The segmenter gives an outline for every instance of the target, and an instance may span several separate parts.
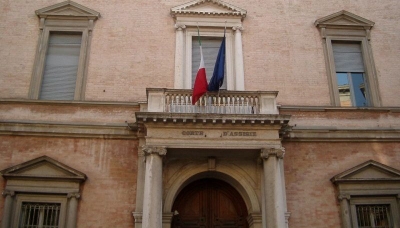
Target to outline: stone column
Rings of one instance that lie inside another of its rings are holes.
[[[15,195],[15,192],[13,191],[8,190],[4,190],[2,194],[5,198],[5,200],[3,214],[1,225],[1,227],[5,228],[7,227],[11,227],[11,218],[13,203],[13,199]]]
[[[145,146],[143,148],[146,158],[145,178],[144,191],[143,207],[142,228],[162,228],[162,168],[162,157],[165,156],[167,151],[165,147],[151,147]]]
[[[235,61],[235,77],[236,75],[235,86],[236,86],[235,90],[243,91],[245,90],[244,85],[244,67],[243,58],[242,41],[242,37],[241,32],[244,28],[240,26],[236,26],[232,28],[235,32],[235,51],[234,49],[235,57],[234,55]]]
[[[175,76],[174,89],[183,89],[184,87],[184,82],[183,78],[184,72],[183,64],[184,50],[184,34],[183,30],[187,27],[185,25],[175,24],[176,32],[176,39],[175,60]]]
[[[348,195],[340,195],[338,198],[340,202],[341,213],[342,223],[342,227],[345,228],[351,228],[352,226],[351,227],[350,209],[349,204],[350,196]]]
[[[77,193],[68,193],[67,198],[69,199],[68,208],[67,219],[67,223],[66,228],[75,228],[77,223],[77,214],[78,204],[78,200],[80,197],[80,193],[76,192]]]
[[[264,193],[265,201],[263,201],[263,206],[265,218],[265,223],[267,228],[282,228],[286,227],[285,215],[286,211],[286,204],[284,194],[282,190],[283,189],[282,176],[283,175],[281,167],[280,159],[283,159],[285,153],[284,148],[270,148],[266,149],[262,149],[261,153],[261,157],[263,160],[263,166],[264,176],[263,174]]]

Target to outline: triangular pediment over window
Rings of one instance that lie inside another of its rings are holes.
[[[368,28],[370,29],[374,24],[375,23],[371,21],[344,10],[335,13],[327,16],[316,20],[314,24],[319,27],[327,27],[332,26],[361,27]]]
[[[59,17],[85,17],[89,19],[96,19],[100,17],[100,13],[96,11],[81,5],[72,1],[65,1],[60,3],[43,8],[36,11],[35,11],[38,16],[41,17],[46,17],[50,16]]]
[[[74,169],[51,158],[46,156],[42,156],[40,157],[11,167],[1,171],[0,172],[5,179],[45,179],[68,180],[78,181],[80,182],[86,180],[86,175],[83,173]]]
[[[400,181],[400,171],[375,161],[370,160],[359,165],[341,173],[333,177],[331,180],[333,183],[348,182],[356,182],[361,181],[359,182],[372,181]]]
[[[174,7],[171,9],[171,13],[174,17],[179,14],[196,15],[224,16],[239,16],[243,18],[246,16],[246,11],[240,8],[219,0],[197,0],[191,2]]]

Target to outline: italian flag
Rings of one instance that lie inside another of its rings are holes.
[[[207,92],[207,89],[208,85],[206,77],[206,73],[203,56],[201,43],[199,34],[198,36],[198,38],[200,46],[200,53],[201,57],[199,69],[197,73],[193,89],[192,100],[192,105],[196,105],[194,104],[199,100],[201,96]],[[199,33],[199,29],[198,32]]]

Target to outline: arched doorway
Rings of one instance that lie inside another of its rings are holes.
[[[235,188],[223,181],[216,179],[205,178],[191,183],[182,190],[177,197],[171,210],[178,213],[173,217],[172,228],[229,228],[248,228],[248,224],[246,219],[248,215],[247,209],[243,199]]]

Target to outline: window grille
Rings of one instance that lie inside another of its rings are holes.
[[[391,220],[390,209],[390,205],[357,205],[356,207],[358,226],[360,228],[393,228],[393,226]]]
[[[20,223],[19,228],[58,228],[61,204],[59,203],[39,203],[30,202],[26,203],[22,203],[21,212]]]

